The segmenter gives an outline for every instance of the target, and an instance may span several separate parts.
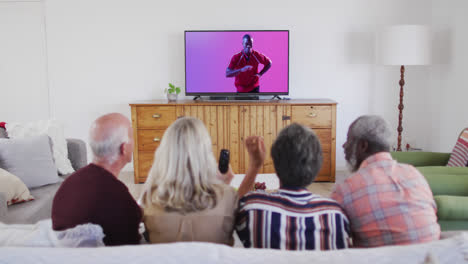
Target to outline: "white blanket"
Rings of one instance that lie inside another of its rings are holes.
[[[104,236],[103,229],[99,225],[89,224],[79,225],[73,228],[62,231],[54,231],[52,228],[52,222],[50,218],[31,225],[22,224],[14,225],[7,225],[0,222],[0,246],[5,247],[95,247],[104,246],[103,240]],[[2,262],[0,256],[0,264]]]
[[[59,264],[88,263],[130,263],[135,264],[140,263],[144,264],[153,263],[227,263],[244,264],[257,263],[261,264],[280,263],[328,264],[335,263],[357,263],[361,264],[368,263],[374,264],[383,263],[446,263],[454,264],[459,263],[468,263],[468,234],[461,234],[454,237],[430,243],[407,246],[397,246],[368,249],[351,249],[325,252],[313,251],[302,251],[298,252],[262,249],[251,249],[233,248],[226,246],[207,243],[178,243],[155,245],[147,245],[112,247],[96,248],[0,248],[0,263],[55,263]],[[429,258],[432,262],[425,262]]]

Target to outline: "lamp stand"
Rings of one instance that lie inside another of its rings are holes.
[[[398,107],[399,111],[399,119],[397,131],[398,131],[398,138],[397,151],[402,151],[401,146],[402,137],[401,136],[403,129],[402,125],[403,113],[404,106],[403,104],[403,100],[404,92],[403,87],[405,83],[404,79],[404,75],[405,69],[404,65],[401,65],[400,71],[401,75],[400,76],[401,78],[399,82],[400,88],[400,99]]]

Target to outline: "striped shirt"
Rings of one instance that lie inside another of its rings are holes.
[[[336,201],[313,194],[305,189],[286,189],[282,188],[272,194],[262,191],[250,192],[239,201],[239,210],[236,221],[236,231],[245,247],[284,249],[291,250],[327,250],[349,248],[350,230],[348,219]]]
[[[395,162],[389,152],[381,152],[373,155],[364,160],[360,166],[359,170],[340,184],[336,185],[331,197],[340,203],[350,219],[354,246],[363,247],[372,247],[388,245],[397,245],[427,242],[440,239],[440,228],[437,222],[436,205],[430,188],[424,176],[412,166]]]

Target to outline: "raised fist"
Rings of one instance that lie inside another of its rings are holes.
[[[259,136],[250,136],[245,139],[246,148],[249,154],[249,161],[250,165],[257,167],[261,167],[262,166],[265,159],[266,153],[264,142],[263,138]]]

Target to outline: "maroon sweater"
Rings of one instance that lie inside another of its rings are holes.
[[[100,225],[103,229],[105,235],[104,240],[104,244],[110,245],[139,244],[140,237],[138,230],[142,217],[142,211],[129,192],[126,186],[108,171],[94,164],[89,165],[77,171],[68,177],[61,185],[54,198],[52,209],[52,217],[53,229],[59,231],[74,227],[81,224],[92,223]]]

